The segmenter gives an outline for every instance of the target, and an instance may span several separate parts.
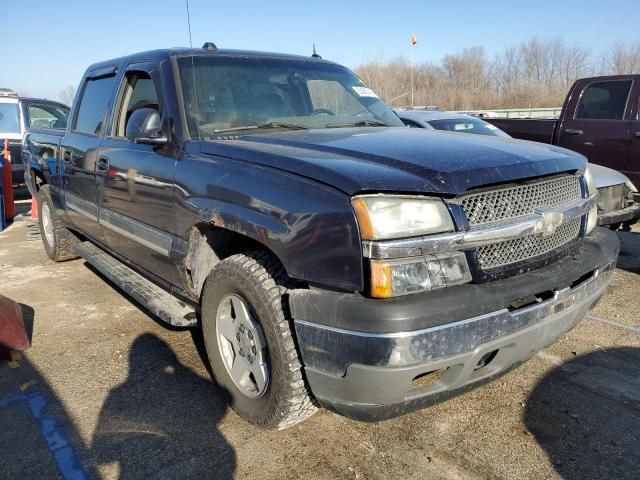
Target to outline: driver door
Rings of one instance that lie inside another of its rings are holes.
[[[170,282],[177,281],[177,271],[171,264],[169,259],[173,244],[175,221],[173,203],[173,190],[176,159],[170,146],[161,147],[136,143],[126,138],[125,131],[131,113],[140,108],[155,108],[163,115],[164,107],[160,77],[154,66],[137,63],[129,67],[124,74],[120,83],[111,133],[100,146],[99,157],[103,168],[97,172],[99,183],[103,184],[101,203],[101,224],[104,241],[115,252],[148,271]]]

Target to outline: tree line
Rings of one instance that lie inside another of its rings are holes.
[[[568,44],[560,38],[535,38],[507,47],[491,59],[482,47],[475,46],[444,56],[439,63],[422,63],[414,65],[414,105],[432,105],[447,110],[553,107],[561,106],[572,83],[578,78],[593,75],[640,73],[640,41],[630,44],[616,43],[602,54],[596,55],[586,48]],[[407,58],[399,57],[387,61],[375,60],[364,63],[354,70],[379,96],[392,106],[405,106],[410,104],[411,65]],[[69,86],[60,92],[59,100],[70,106],[75,94],[75,87]]]
[[[572,83],[579,78],[594,75],[640,73],[640,41],[631,44],[615,43],[602,54],[595,54],[585,47],[569,44],[560,38],[535,38],[507,47],[493,57],[488,56],[483,47],[475,46],[444,56],[439,63],[422,63],[414,65],[414,105],[431,105],[448,110],[553,107],[561,106]],[[393,106],[410,105],[411,65],[406,57],[398,57],[387,61],[375,60],[367,61],[354,70],[380,97]]]

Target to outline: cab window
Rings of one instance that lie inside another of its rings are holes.
[[[618,120],[624,119],[625,110],[632,82],[631,80],[626,80],[622,81],[608,81],[592,83],[584,89],[577,107],[575,115],[576,119]]]
[[[103,124],[104,118],[112,93],[115,81],[115,76],[111,75],[106,77],[92,78],[88,79],[85,85],[78,110],[75,119],[73,129],[79,132],[91,134],[95,135],[99,135],[103,129]]]
[[[132,113],[141,108],[151,108],[160,111],[160,106],[156,86],[147,72],[128,72],[124,79],[115,127],[114,135],[118,137],[125,137],[127,123]]]

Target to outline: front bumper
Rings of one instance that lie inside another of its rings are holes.
[[[292,291],[290,297],[290,304],[308,383],[321,405],[352,418],[368,421],[387,419],[441,401],[494,379],[522,363],[575,326],[597,302],[604,292],[612,277],[619,248],[618,236],[604,229],[596,229],[585,240],[577,253],[539,270],[487,284],[452,287],[439,291],[382,301],[345,294],[313,291]]]
[[[635,224],[640,218],[640,203],[633,203],[633,204],[625,208],[610,212],[599,212],[597,222],[598,226],[605,226],[627,222],[631,225]]]

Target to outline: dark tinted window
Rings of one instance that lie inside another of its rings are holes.
[[[598,119],[621,120],[623,119],[628,96],[632,81],[630,79],[625,81],[610,81],[593,83],[585,88],[579,101],[575,116],[576,119]]]
[[[75,120],[74,129],[78,131],[97,135],[101,132],[104,115],[113,90],[115,76],[109,76],[96,79],[91,79],[87,81],[84,90],[77,115]]]

